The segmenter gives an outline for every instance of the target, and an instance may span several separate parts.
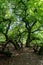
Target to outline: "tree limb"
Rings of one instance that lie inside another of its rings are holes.
[[[6,34],[7,34],[10,27],[11,22],[12,21],[8,20],[8,26],[6,30]]]
[[[40,30],[40,27],[42,27],[42,25],[38,27],[39,28],[31,32],[32,33],[39,31],[43,31],[43,30]]]
[[[35,20],[31,26],[31,29],[37,22],[36,18]]]

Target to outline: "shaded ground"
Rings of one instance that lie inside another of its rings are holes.
[[[43,56],[40,56],[34,53],[33,54],[33,50],[27,48],[23,48],[25,49],[21,49],[20,51],[14,51],[11,58],[3,57],[5,56],[1,57],[0,58],[0,65],[43,65]]]

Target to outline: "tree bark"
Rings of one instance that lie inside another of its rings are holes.
[[[30,47],[30,43],[31,37],[30,39],[31,33],[31,29],[29,29],[28,32],[28,34],[26,42],[26,47]]]

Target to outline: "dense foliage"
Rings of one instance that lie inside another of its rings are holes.
[[[27,47],[33,44],[43,45],[43,0],[0,0],[0,43],[3,42],[7,43],[4,45],[7,46],[5,45],[9,43],[7,42],[10,42],[14,45],[16,49],[20,49],[18,48],[22,47],[23,44],[27,45],[25,46]]]

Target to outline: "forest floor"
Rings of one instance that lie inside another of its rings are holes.
[[[24,48],[19,51],[16,51],[16,50],[11,53],[13,53],[11,58],[10,58],[3,56],[1,57],[0,55],[0,65],[43,65],[43,56],[40,55],[40,56],[34,53],[33,54],[33,50],[28,48]]]

